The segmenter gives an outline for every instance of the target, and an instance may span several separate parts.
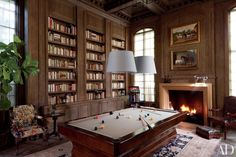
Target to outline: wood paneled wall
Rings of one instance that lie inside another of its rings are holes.
[[[236,6],[235,0],[222,0],[206,1],[170,12],[166,13],[161,16],[146,19],[142,21],[138,21],[133,23],[128,27],[127,23],[122,24],[119,20],[115,21],[113,16],[110,20],[108,15],[98,13],[90,7],[80,3],[76,6],[78,4],[71,4],[57,0],[28,0],[26,3],[26,28],[25,36],[27,49],[35,59],[39,59],[40,74],[36,77],[32,77],[28,80],[26,98],[27,96],[27,103],[33,103],[39,105],[43,105],[47,104],[46,100],[46,96],[47,85],[45,77],[47,76],[45,71],[46,67],[46,28],[47,16],[51,14],[62,17],[66,21],[77,23],[78,33],[78,55],[81,60],[79,60],[78,66],[83,68],[78,69],[78,74],[85,74],[83,66],[85,65],[84,58],[85,44],[84,35],[85,30],[87,26],[100,31],[107,31],[106,39],[110,38],[112,33],[117,37],[125,35],[118,31],[124,29],[125,29],[125,34],[127,49],[133,49],[133,38],[137,30],[147,27],[152,27],[155,31],[155,49],[156,57],[155,57],[157,72],[155,79],[156,83],[156,87],[157,103],[159,93],[158,88],[158,84],[163,81],[163,77],[166,75],[170,75],[172,82],[194,82],[193,75],[205,75],[209,77],[208,83],[209,82],[213,84],[213,102],[214,106],[222,106],[224,96],[228,95],[229,56],[228,52],[228,16],[229,10]],[[170,28],[200,21],[200,43],[174,46],[170,46]],[[178,71],[170,69],[170,52],[181,50],[192,49],[194,48],[198,49],[199,55],[199,59],[198,68],[194,70],[180,70]],[[79,90],[79,100],[85,100],[85,94],[83,90]],[[85,81],[83,77],[78,84],[81,89],[85,88],[84,84]],[[109,51],[109,45],[105,51]],[[61,8],[59,12],[56,8]],[[50,3],[56,5],[49,5]],[[105,25],[103,27],[99,25]]]
[[[117,98],[111,98],[111,75],[106,73],[106,84],[107,92],[106,96],[108,99],[88,101],[86,99],[86,87],[85,56],[86,48],[85,44],[86,42],[85,33],[86,29],[91,29],[98,32],[104,33],[106,42],[106,52],[107,58],[111,48],[111,31],[122,39],[129,39],[126,31],[127,27],[108,18],[110,16],[101,16],[85,8],[69,2],[70,1],[52,0],[28,0],[26,3],[26,18],[25,37],[27,45],[26,46],[27,51],[31,54],[33,58],[38,60],[40,72],[36,77],[30,77],[27,82],[26,91],[27,103],[31,103],[37,106],[44,106],[44,111],[49,111],[50,106],[47,105],[48,76],[47,69],[48,59],[47,55],[48,51],[47,42],[47,29],[48,16],[50,16],[71,23],[76,24],[78,32],[77,41],[78,48],[77,51],[78,57],[77,62],[78,80],[77,78],[78,90],[78,97],[79,101],[71,104],[61,105],[64,110],[69,113],[69,118],[65,119],[69,120],[74,117],[79,118],[104,112],[111,110],[121,109],[125,104],[126,106],[128,98],[127,97]],[[110,28],[115,25],[114,29]]]
[[[162,79],[166,75],[170,76],[173,82],[184,82],[188,83],[190,82],[194,82],[194,75],[205,75],[209,77],[208,82],[211,82],[213,85],[213,93],[215,93],[215,62],[214,39],[214,1],[209,1],[204,3],[200,3],[177,11],[166,14],[161,17],[161,30],[162,34],[161,38],[162,46],[161,50],[162,50],[161,54],[162,58],[161,69],[161,73]],[[187,25],[188,24],[199,22],[200,24],[200,42],[198,43],[178,45],[174,46],[170,46],[170,34],[171,28]],[[197,69],[183,70],[171,70],[171,51],[189,50],[190,49],[198,49],[198,57],[199,57]]]
[[[170,75],[172,82],[178,82],[189,83],[194,82],[194,75],[205,75],[209,77],[208,82],[213,83],[213,107],[222,107],[224,96],[228,95],[228,86],[229,82],[228,80],[229,72],[228,65],[229,67],[228,40],[228,16],[229,10],[236,6],[236,2],[232,0],[215,0],[213,1],[203,2],[193,5],[171,12],[165,14],[153,20],[148,19],[141,22],[131,23],[131,39],[132,39],[136,31],[142,28],[147,27],[155,28],[156,41],[155,46],[157,74],[155,79],[156,83],[157,103],[158,101],[158,84],[163,81],[164,75]],[[200,43],[180,45],[176,46],[170,46],[170,29],[177,26],[182,26],[186,24],[194,23],[195,22],[200,22]],[[196,49],[198,50],[199,56],[198,68],[191,70],[171,70],[171,51],[174,51],[190,49]]]

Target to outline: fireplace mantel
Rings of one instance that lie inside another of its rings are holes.
[[[203,103],[204,121],[204,125],[207,125],[208,109],[212,108],[212,84],[210,83],[160,83],[159,86],[159,94],[160,104],[160,108],[167,109],[171,109],[171,107],[169,101],[169,90],[174,90],[191,91],[202,91],[203,93]]]

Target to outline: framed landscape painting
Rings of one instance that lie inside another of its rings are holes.
[[[172,46],[182,44],[187,44],[196,43],[200,42],[200,22],[195,22],[197,23],[194,23],[178,27],[172,28],[171,29],[170,45]]]
[[[171,51],[171,70],[184,70],[197,69],[198,65],[198,53],[197,49],[189,49],[191,50],[175,51]]]

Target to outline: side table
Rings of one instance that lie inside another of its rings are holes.
[[[57,121],[58,117],[64,116],[66,114],[64,113],[53,113],[45,115],[45,117],[51,117],[53,121],[53,131],[48,135],[50,136],[54,135],[59,137],[60,139],[60,136],[57,130]]]

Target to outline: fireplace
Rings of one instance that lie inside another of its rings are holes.
[[[182,111],[180,110],[188,111],[189,113],[186,120],[194,123],[207,125],[208,109],[213,107],[212,106],[212,84],[208,83],[204,84],[196,83],[160,83],[159,87],[160,97],[160,108],[167,109],[172,109]]]
[[[169,102],[171,107],[175,110],[188,112],[187,118],[186,121],[189,122],[202,125],[204,124],[204,121],[203,116],[204,118],[203,109],[203,92],[201,91],[191,91],[169,90]]]

